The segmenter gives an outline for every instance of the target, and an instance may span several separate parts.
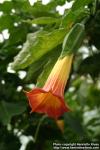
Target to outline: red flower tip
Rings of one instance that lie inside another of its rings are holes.
[[[47,92],[40,89],[35,89],[30,92],[27,92],[26,94],[29,100],[29,103],[32,109],[31,113],[32,112],[44,113],[46,114],[50,117],[56,119],[61,116],[64,112],[67,112],[71,110],[65,105],[64,99],[56,95],[54,95],[50,92]]]

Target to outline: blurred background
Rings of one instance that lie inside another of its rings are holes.
[[[87,0],[83,1],[79,0],[46,0],[40,1],[36,0],[0,0],[0,150],[52,150],[52,143],[55,142],[73,143],[77,142],[81,143],[90,142],[95,142],[99,143],[100,135],[100,0]],[[35,86],[42,87],[61,52],[63,39],[73,25],[78,22],[85,22],[85,37],[83,42],[74,59],[70,78],[65,90],[65,99],[72,110],[72,112],[65,113],[60,119],[59,126],[52,118],[45,118],[42,123],[37,134],[37,139],[35,140],[36,131],[42,116],[42,114],[30,113],[31,110],[28,104],[28,102],[23,90],[31,90]]]

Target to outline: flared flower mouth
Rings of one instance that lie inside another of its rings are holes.
[[[71,111],[70,110],[67,104],[65,104],[64,99],[64,92],[65,86],[69,76],[72,62],[73,56],[74,55],[68,55],[63,58],[59,58],[55,65],[54,66],[43,88],[36,88],[30,91],[31,92],[26,92],[27,98],[28,96],[29,103],[32,109],[32,112],[44,113],[48,115],[48,116],[53,118],[56,119],[62,115],[65,112]]]
[[[66,105],[65,104],[64,99],[60,97],[57,95],[52,94],[49,90],[49,92],[47,92],[41,89],[35,89],[30,92],[26,92],[26,94],[29,100],[29,103],[32,109],[32,112],[44,113],[48,115],[50,117],[56,119],[60,116],[65,112],[66,112],[70,111],[69,107]]]

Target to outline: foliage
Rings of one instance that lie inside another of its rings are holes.
[[[100,36],[100,0],[74,0],[73,6],[70,8],[65,10],[64,14],[62,16],[57,12],[56,8],[58,5],[63,6],[67,2],[72,0],[51,0],[47,5],[43,5],[41,1],[36,2],[32,7],[28,0],[11,0],[0,3],[0,128],[1,126],[0,135],[0,150],[18,150],[21,145],[20,141],[22,135],[26,135],[29,140],[26,150],[39,150],[37,149],[46,150],[52,150],[52,144],[54,141],[67,143],[70,142],[98,142],[100,138],[100,105],[99,101],[100,97],[100,50],[100,44],[99,40]],[[38,114],[34,113],[30,114],[30,110],[25,96],[23,90],[27,90],[31,89],[31,85],[36,85],[40,87],[44,84],[50,72],[61,52],[62,48],[62,43],[66,34],[69,32],[73,25],[76,23],[85,23],[85,37],[83,42],[80,48],[76,54],[74,59],[72,71],[70,77],[68,86],[66,87],[65,96],[66,101],[70,106],[73,112],[66,113],[61,117],[64,121],[65,126],[64,133],[61,132],[57,125],[55,121],[49,118],[45,118],[41,126],[40,126],[36,142],[34,142],[34,137],[36,129],[42,116]],[[21,72],[27,73],[23,80],[20,76]],[[4,32],[10,33],[8,38],[5,37]],[[12,67],[13,71],[9,71],[9,66]]]

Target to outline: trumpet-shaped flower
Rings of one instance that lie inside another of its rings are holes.
[[[70,73],[71,67],[73,56],[73,54],[69,55],[68,55],[62,58],[59,58],[53,68],[43,88],[35,88],[29,92],[26,92],[26,94],[28,98],[30,106],[32,110],[32,112],[44,113],[48,115],[48,116],[53,118],[56,119],[61,116],[64,112],[66,112],[70,111],[70,110],[68,106],[64,101],[64,90]]]

